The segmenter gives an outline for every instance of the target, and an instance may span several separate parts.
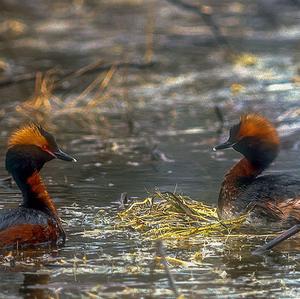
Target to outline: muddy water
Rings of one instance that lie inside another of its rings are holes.
[[[215,205],[223,173],[240,157],[234,152],[212,153],[211,148],[226,137],[226,131],[217,134],[220,125],[213,108],[217,105],[223,110],[226,128],[244,111],[260,111],[275,121],[284,140],[282,151],[270,171],[275,172],[284,171],[297,174],[300,167],[298,146],[299,136],[299,85],[293,83],[299,64],[299,8],[296,1],[221,1],[211,1],[215,19],[236,51],[253,53],[258,60],[253,66],[231,63],[225,49],[217,45],[209,30],[198,16],[176,8],[164,1],[75,1],[71,4],[58,1],[39,3],[28,1],[22,4],[8,1],[2,3],[0,54],[6,65],[1,78],[26,72],[41,71],[56,67],[66,70],[76,69],[101,59],[106,63],[117,61],[143,61],[148,24],[154,23],[153,45],[155,66],[146,70],[124,69],[117,71],[109,86],[109,99],[101,108],[96,128],[79,121],[81,114],[56,117],[57,107],[50,112],[58,141],[66,151],[78,158],[77,164],[54,161],[46,165],[42,173],[50,193],[58,205],[68,236],[66,247],[14,253],[15,259],[8,253],[1,257],[0,298],[174,298],[164,271],[158,268],[152,275],[150,270],[154,255],[154,244],[143,240],[135,232],[125,232],[108,229],[115,212],[120,193],[126,191],[131,196],[144,196],[147,192],[156,189],[183,192],[193,197]],[[190,298],[299,298],[299,240],[288,241],[266,257],[252,257],[249,251],[265,240],[251,236],[248,240],[236,238],[224,239],[204,239],[200,245],[187,242],[166,244],[168,256],[184,260],[183,264],[170,266],[179,290]],[[7,135],[24,120],[24,116],[15,111],[15,107],[33,94],[33,81],[1,88],[1,155],[4,159]],[[54,93],[66,102],[78,95],[96,78],[94,74],[69,81]],[[20,197],[15,186],[11,188],[2,186],[0,207],[17,205]],[[151,150],[155,145],[168,156],[169,162],[151,159]],[[0,177],[7,176],[2,158]],[[242,84],[235,93],[233,83]]]

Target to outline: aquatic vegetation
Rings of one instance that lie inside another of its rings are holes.
[[[132,201],[126,209],[117,214],[118,220],[116,226],[117,228],[132,229],[139,232],[144,238],[153,240],[160,239],[167,239],[178,240],[192,237],[194,238],[206,236],[221,235],[221,236],[228,235],[234,230],[239,228],[245,222],[247,215],[245,214],[229,220],[219,220],[217,213],[216,208],[205,204],[199,201],[193,200],[187,196],[179,194],[167,192],[161,192],[157,191],[143,200],[139,199]]]
[[[6,33],[5,34],[20,35],[26,31],[27,29],[27,27],[25,23],[20,20],[16,19],[8,18],[0,23],[0,33],[2,34]]]
[[[140,194],[146,188],[157,186],[170,190],[176,184],[193,198],[192,194],[198,193],[203,202],[214,197],[223,171],[235,156],[225,153],[212,153],[210,148],[220,142],[227,128],[242,111],[261,111],[276,120],[283,135],[296,131],[298,120],[296,108],[299,103],[297,48],[299,34],[297,1],[253,1],[247,4],[242,1],[208,1],[202,3],[190,0],[166,1],[116,0],[94,1],[50,1],[32,5],[32,1],[15,1],[13,5],[4,5],[0,31],[3,35],[0,66],[2,97],[0,116],[2,123],[2,152],[7,134],[29,118],[55,131],[55,127],[64,133],[59,141],[76,153],[80,162],[76,169],[65,169],[58,164],[49,168],[45,177],[55,196],[67,235],[66,247],[30,254],[12,252],[0,259],[3,264],[0,286],[0,297],[33,297],[136,298],[176,298],[175,291],[167,279],[173,276],[178,292],[189,298],[255,297],[260,298],[276,297],[299,298],[300,292],[297,283],[299,279],[299,240],[294,239],[286,242],[267,257],[254,257],[250,255],[252,250],[270,238],[270,230],[250,227],[243,224],[221,226],[214,210],[210,216],[199,214],[207,220],[199,220],[197,209],[203,211],[203,207],[186,199],[188,208],[173,205],[172,198],[166,201],[155,194],[143,195],[152,198],[143,205],[135,205],[124,217],[127,209],[147,198],[125,202],[122,212],[113,202],[124,189],[131,194]],[[294,135],[287,138],[291,151],[283,152],[284,164],[275,164],[273,172],[287,167],[289,172],[298,172],[299,164],[298,153],[293,146],[298,137]],[[14,189],[1,188],[6,197],[0,205],[15,205],[19,196]],[[167,224],[171,227],[164,239],[165,255],[158,251],[152,238],[162,238],[158,228],[163,227],[163,234],[167,229]],[[153,68],[128,67],[127,61],[155,62]],[[33,94],[33,82],[37,80],[37,92]],[[213,231],[208,231],[207,226],[216,225]],[[10,22],[6,20],[18,20],[20,24]],[[2,176],[8,175],[2,166]],[[121,68],[116,64],[120,61],[124,61]],[[135,222],[139,229],[129,226]],[[167,264],[172,275],[167,275]],[[284,114],[290,108],[290,115]],[[123,214],[123,221],[117,213]],[[152,236],[150,230],[158,233]]]
[[[235,95],[233,96],[237,95],[242,92],[245,91],[245,87],[241,84],[237,83],[232,83],[234,84],[231,84],[230,88],[232,95]]]
[[[105,92],[117,68],[113,65],[104,75],[101,73],[77,96],[69,100],[64,100],[54,95],[54,91],[58,84],[62,82],[56,78],[57,73],[53,70],[44,74],[38,73],[36,77],[35,90],[34,95],[29,99],[20,104],[16,107],[16,111],[26,117],[30,117],[39,123],[45,123],[54,125],[55,121],[56,120],[61,117],[67,117],[71,120],[75,121],[83,127],[87,125],[91,128],[98,127],[97,123],[101,120],[98,107],[109,98]],[[78,76],[82,69],[75,72],[67,78]]]
[[[237,55],[233,55],[232,59],[234,64],[236,65],[245,66],[252,66],[256,64],[257,64],[258,60],[257,56],[256,56],[251,53],[241,53]]]

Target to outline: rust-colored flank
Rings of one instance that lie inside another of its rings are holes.
[[[25,245],[33,245],[47,243],[51,243],[51,241],[56,242],[59,236],[59,232],[54,224],[50,223],[48,225],[26,224],[15,225],[8,228],[0,232],[0,248],[7,247],[16,246],[16,247],[20,246],[21,247]]]

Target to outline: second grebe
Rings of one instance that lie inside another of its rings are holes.
[[[219,150],[227,148],[232,148],[241,153],[244,157],[235,165],[229,171],[225,176],[220,192],[218,202],[218,213],[221,218],[226,219],[246,211],[248,209],[252,209],[251,215],[250,219],[257,218],[260,220],[275,221],[282,225],[292,225],[300,222],[300,179],[287,174],[275,175],[260,175],[272,162],[276,157],[279,151],[280,142],[276,130],[270,122],[264,117],[260,115],[251,113],[242,116],[239,123],[230,129],[230,135],[228,141],[215,147],[214,150]]]
[[[39,172],[45,163],[55,158],[67,161],[76,161],[75,159],[60,150],[53,136],[41,127],[33,124],[22,128],[14,133],[9,139],[6,157],[6,168],[12,176],[23,195],[23,202],[19,208],[0,211],[0,248],[9,247],[21,247],[27,245],[34,245],[44,243],[56,243],[60,238],[64,243],[65,237],[65,233],[63,229],[54,203],[47,192],[40,176]]]

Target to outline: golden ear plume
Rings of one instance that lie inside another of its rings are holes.
[[[8,141],[8,148],[12,147],[16,145],[35,145],[40,147],[47,146],[48,143],[46,139],[41,133],[37,125],[31,123],[15,131],[10,137]]]
[[[279,144],[279,138],[276,129],[270,121],[262,115],[254,113],[250,113],[248,114],[242,115],[240,121],[240,129],[238,134],[240,138],[245,137],[256,136],[254,137],[261,138],[263,141],[270,142],[275,144]]]

